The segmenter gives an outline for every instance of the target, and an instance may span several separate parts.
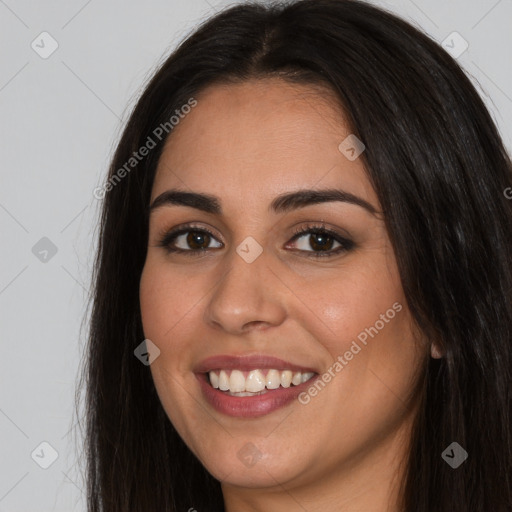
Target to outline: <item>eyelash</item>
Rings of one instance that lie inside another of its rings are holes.
[[[290,241],[292,242],[306,234],[320,234],[327,235],[341,245],[334,250],[324,251],[306,251],[300,250],[298,251],[308,253],[307,257],[317,258],[332,257],[341,253],[350,251],[355,245],[353,241],[343,237],[336,232],[327,228],[322,224],[308,224],[307,226],[298,228],[294,230],[294,234]],[[203,234],[207,234],[216,239],[215,233],[204,227],[198,227],[191,225],[187,225],[180,228],[167,232],[162,238],[157,245],[163,248],[169,253],[180,253],[189,256],[202,256],[208,249],[189,249],[189,250],[172,247],[171,243],[175,241],[180,235],[191,232]]]

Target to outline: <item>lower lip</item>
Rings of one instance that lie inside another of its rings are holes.
[[[318,376],[317,374],[307,381],[296,386],[291,386],[287,388],[280,387],[274,390],[270,390],[266,393],[259,395],[241,397],[231,396],[220,390],[212,387],[207,378],[206,374],[195,374],[199,381],[203,395],[208,402],[212,406],[218,411],[224,414],[235,417],[253,418],[265,415],[287,405],[297,398],[299,394],[312,385]]]

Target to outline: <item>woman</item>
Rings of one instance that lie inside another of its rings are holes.
[[[452,58],[434,42],[407,23],[381,9],[353,0],[304,0],[285,5],[241,4],[218,14],[189,36],[158,70],[139,99],[116,150],[105,187],[87,363],[87,415],[88,505],[90,511],[261,511],[508,511],[512,509],[511,348],[511,272],[512,210],[504,191],[512,184],[512,166],[496,128],[473,86]]]

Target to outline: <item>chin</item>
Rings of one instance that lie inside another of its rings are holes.
[[[289,450],[278,440],[271,442],[257,441],[249,439],[236,438],[230,440],[226,447],[219,446],[217,456],[213,456],[211,451],[199,459],[212,476],[224,484],[249,488],[271,487],[284,484],[297,478],[307,470],[308,465],[305,461],[305,456]],[[300,446],[300,443],[294,445]]]

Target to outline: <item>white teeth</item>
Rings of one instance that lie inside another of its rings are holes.
[[[277,389],[280,385],[281,383],[280,372],[277,370],[272,369],[268,371],[266,378],[266,388],[269,389]]]
[[[292,379],[292,371],[288,370],[286,370],[281,372],[281,385],[285,388],[286,388],[290,387]]]
[[[246,385],[244,376],[242,372],[238,370],[232,370],[229,380],[229,390],[232,392],[241,392],[245,391],[245,385]]]
[[[302,374],[301,375],[301,382],[303,383],[307,381],[313,377],[314,375],[314,373],[310,372],[306,372]]]
[[[293,385],[297,385],[301,383],[302,381],[300,372],[295,372],[293,375],[291,382]]]
[[[223,391],[225,391],[229,390],[230,383],[229,378],[224,370],[221,370],[220,374],[219,375],[219,389]]]
[[[258,393],[248,392],[241,392],[237,393],[229,391],[226,393],[232,396],[242,397],[247,396],[253,396],[267,393],[269,391],[265,389],[264,391],[256,392]]]
[[[210,372],[209,374],[211,386],[215,388],[219,388],[219,376],[218,374],[214,372]]]
[[[230,370],[211,371],[208,373],[211,386],[226,392],[234,396],[252,396],[256,394],[261,394],[280,387],[288,388],[292,385],[296,386],[309,380],[315,375],[313,372],[293,372],[289,370],[280,371],[275,369],[265,370],[258,369],[250,371],[246,378],[241,370]]]
[[[250,372],[245,381],[245,391],[252,392],[257,392],[262,391],[265,387],[266,381],[265,383],[265,378],[263,374],[260,370],[254,370]],[[243,378],[243,373],[242,376]]]

